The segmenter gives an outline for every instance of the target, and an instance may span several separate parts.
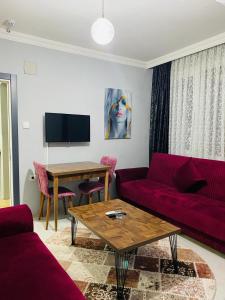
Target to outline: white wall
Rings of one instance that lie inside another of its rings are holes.
[[[117,156],[118,160],[117,168],[144,166],[148,165],[149,123],[151,83],[152,70],[145,70],[90,58],[78,56],[4,40],[0,40],[0,72],[17,74],[18,80],[19,141],[20,175],[20,184],[21,202],[28,203],[35,214],[39,206],[39,197],[35,182],[29,181],[29,176],[33,170],[32,160],[47,163],[47,149],[43,142],[43,116],[45,112],[56,112],[80,114],[91,114],[91,141],[89,145],[58,146],[49,148],[49,163],[67,162],[87,160],[98,161],[103,154],[109,154]],[[104,140],[104,93],[106,87],[129,89],[133,95],[133,111],[132,138],[128,140]],[[25,75],[23,71],[24,60],[35,62],[38,68],[37,76]],[[22,129],[22,121],[30,121],[30,129]]]

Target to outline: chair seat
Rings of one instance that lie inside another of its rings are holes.
[[[70,196],[74,197],[77,195],[69,189],[65,187],[59,186],[58,189],[58,197],[59,199],[64,197],[68,197]],[[52,199],[54,194],[53,190],[53,187],[52,187],[48,189],[48,190],[49,195]]]
[[[89,194],[100,191],[104,190],[104,183],[98,181],[94,182],[95,181],[91,181],[89,182],[84,182],[80,184],[79,183],[79,187],[78,185],[80,192],[81,190],[81,193],[85,194]]]

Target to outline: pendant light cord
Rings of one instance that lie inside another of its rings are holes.
[[[104,0],[102,0],[102,18],[104,18]]]

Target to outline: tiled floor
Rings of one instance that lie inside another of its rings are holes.
[[[215,275],[217,286],[216,294],[214,300],[225,300],[225,255],[220,254],[215,252],[201,244],[187,237],[183,236],[179,236],[178,242],[182,247],[186,248],[190,248],[206,261]],[[53,225],[53,221],[50,222],[49,230],[47,231],[44,229],[45,225],[44,221],[40,222],[35,220],[35,230],[37,233],[41,232],[42,238],[46,239],[51,236],[54,230]],[[65,224],[69,224],[67,219],[63,219],[59,221],[59,226],[65,227]],[[201,268],[201,261],[199,261],[199,271]]]

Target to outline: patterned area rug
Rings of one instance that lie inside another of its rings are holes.
[[[197,254],[190,249],[179,248],[178,242],[178,252],[179,268],[178,275],[174,274],[174,270],[171,258],[170,248],[168,239],[164,239],[139,248],[137,254],[131,256],[125,287],[125,300],[146,300],[150,299],[159,300],[201,300],[199,299],[213,300],[216,288],[214,276],[206,262]],[[114,265],[114,255],[103,241],[99,239],[84,226],[79,224],[76,241],[76,246],[70,246],[71,242],[70,237],[70,227],[66,227],[62,230],[43,240],[50,250],[83,293],[88,300],[116,300],[116,275]]]

